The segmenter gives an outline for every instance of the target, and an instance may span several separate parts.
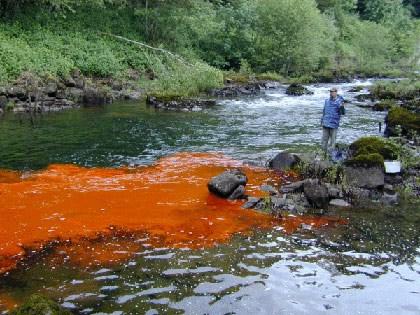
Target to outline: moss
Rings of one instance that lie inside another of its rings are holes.
[[[392,129],[399,125],[401,127],[404,134],[408,134],[410,131],[414,131],[418,133],[420,132],[420,114],[411,112],[405,108],[399,107],[394,107],[389,111],[387,121],[388,126]]]
[[[170,94],[172,93],[165,94],[155,93],[150,95],[151,97],[155,97],[157,101],[162,102],[164,102],[179,101],[186,98],[181,95],[177,94]]]
[[[397,105],[395,101],[391,100],[384,100],[380,102],[375,104],[373,107],[373,110],[376,111],[387,111],[391,109],[393,107]]]
[[[353,158],[346,161],[345,164],[347,166],[353,166],[372,167],[383,167],[384,165],[384,160],[383,156],[378,153],[373,153],[371,154],[361,154]]]
[[[38,294],[34,294],[21,306],[17,309],[11,312],[11,315],[42,315],[46,314],[55,315],[69,315],[73,314],[70,311],[63,309],[60,305],[53,301],[43,296]]]
[[[383,159],[390,160],[396,159],[398,156],[398,147],[394,144],[384,139],[377,137],[362,137],[356,141],[351,144],[349,148],[351,158],[355,158],[360,155],[364,155],[379,154]]]

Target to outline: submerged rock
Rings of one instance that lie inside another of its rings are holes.
[[[243,204],[242,208],[246,209],[250,209],[255,207],[262,199],[263,198],[253,197],[248,197],[247,202],[244,204]]]
[[[62,308],[59,304],[43,296],[37,294],[33,294],[35,295],[30,296],[29,300],[27,301],[21,306],[17,309],[11,312],[12,315],[71,315],[71,312]]]
[[[235,189],[229,197],[228,199],[233,200],[238,199],[242,199],[245,195],[245,187],[244,185],[240,185]]]
[[[247,182],[247,176],[239,170],[230,170],[223,173],[212,178],[208,184],[209,191],[223,198],[229,198],[234,197],[238,198],[243,196],[235,197],[239,193],[234,191],[240,186],[245,186]]]

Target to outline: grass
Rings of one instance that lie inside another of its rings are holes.
[[[377,99],[381,99],[383,100],[388,99],[411,100],[420,97],[420,81],[415,79],[404,79],[406,80],[394,81],[380,81],[374,84],[370,90],[372,95]]]

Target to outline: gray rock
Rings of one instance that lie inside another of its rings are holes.
[[[384,192],[384,193],[381,199],[381,202],[387,205],[393,205],[398,204],[399,200],[399,195],[395,191],[393,192]]]
[[[280,152],[272,159],[268,162],[269,167],[273,169],[278,171],[287,170],[299,163],[300,159],[296,154],[294,154],[286,152]]]
[[[22,98],[25,98],[26,96],[26,92],[24,88],[25,87],[19,86],[12,86],[8,88],[7,91],[8,96],[14,97],[12,96],[14,96],[22,100]]]
[[[45,86],[44,91],[47,95],[51,97],[55,97],[57,93],[57,83],[53,82],[50,82]]]
[[[0,97],[0,109],[5,109],[8,102],[8,98],[6,96],[2,95]]]
[[[243,185],[241,185],[237,187],[229,197],[228,199],[231,200],[242,199],[244,197],[245,191],[245,186]]]
[[[386,183],[393,185],[400,184],[404,181],[403,180],[402,176],[393,174],[385,174],[385,178],[384,179],[385,183]]]
[[[83,99],[83,103],[87,105],[103,105],[111,102],[111,100],[108,96],[106,92],[97,88],[93,87],[86,87],[84,91]]]
[[[326,186],[328,190],[328,194],[330,199],[334,199],[339,198],[341,197],[342,193],[341,189],[336,186],[329,183],[327,183]]]
[[[123,94],[125,99],[132,100],[137,100],[141,99],[142,95],[143,94],[139,91],[124,91]]]
[[[272,196],[271,199],[271,203],[273,211],[274,210],[279,210],[284,208],[287,204],[287,200],[285,198],[276,196]]]
[[[341,207],[350,207],[351,205],[349,203],[342,199],[333,199],[331,200],[330,200],[329,204],[330,206]]]
[[[261,198],[253,197],[248,197],[248,199],[246,203],[241,207],[245,209],[250,209],[255,207],[257,204],[258,203],[262,200]]]
[[[270,185],[261,185],[261,188],[260,186],[261,191],[267,192],[271,195],[277,195],[279,193],[277,189]]]
[[[76,82],[71,76],[67,76],[64,80],[64,82],[65,86],[70,87],[74,87],[76,86]]]
[[[315,93],[311,91],[307,89],[307,88],[300,84],[294,84],[296,83],[292,84],[286,89],[286,94],[289,95],[295,96],[299,96],[307,94],[313,94]]]
[[[368,167],[370,168],[362,167],[344,167],[344,174],[347,185],[363,188],[374,189],[380,187],[384,185],[385,176],[383,168],[379,167]]]
[[[219,175],[214,177],[209,181],[208,186],[209,191],[219,196],[224,198],[228,198],[240,185],[245,186],[247,182],[247,178],[245,174],[244,174],[239,170],[229,170],[231,171],[226,171]]]
[[[304,192],[305,196],[308,200],[311,205],[317,208],[325,208],[328,206],[329,200],[328,190],[325,184],[320,183],[318,180],[309,180],[304,183]]]
[[[82,91],[84,90],[75,87],[71,87],[66,89],[66,98],[67,98],[75,102],[79,103],[82,101],[84,92]]]
[[[280,189],[281,192],[284,193],[288,193],[303,192],[303,188],[304,186],[305,180],[301,181],[300,181],[292,183],[287,185],[283,185]]]

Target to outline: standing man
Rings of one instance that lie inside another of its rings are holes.
[[[330,97],[325,100],[322,119],[321,120],[321,125],[323,128],[322,143],[322,147],[326,155],[329,142],[331,149],[335,147],[337,132],[339,126],[341,115],[345,115],[344,105],[344,101],[343,97],[337,94],[337,88],[330,88]]]

